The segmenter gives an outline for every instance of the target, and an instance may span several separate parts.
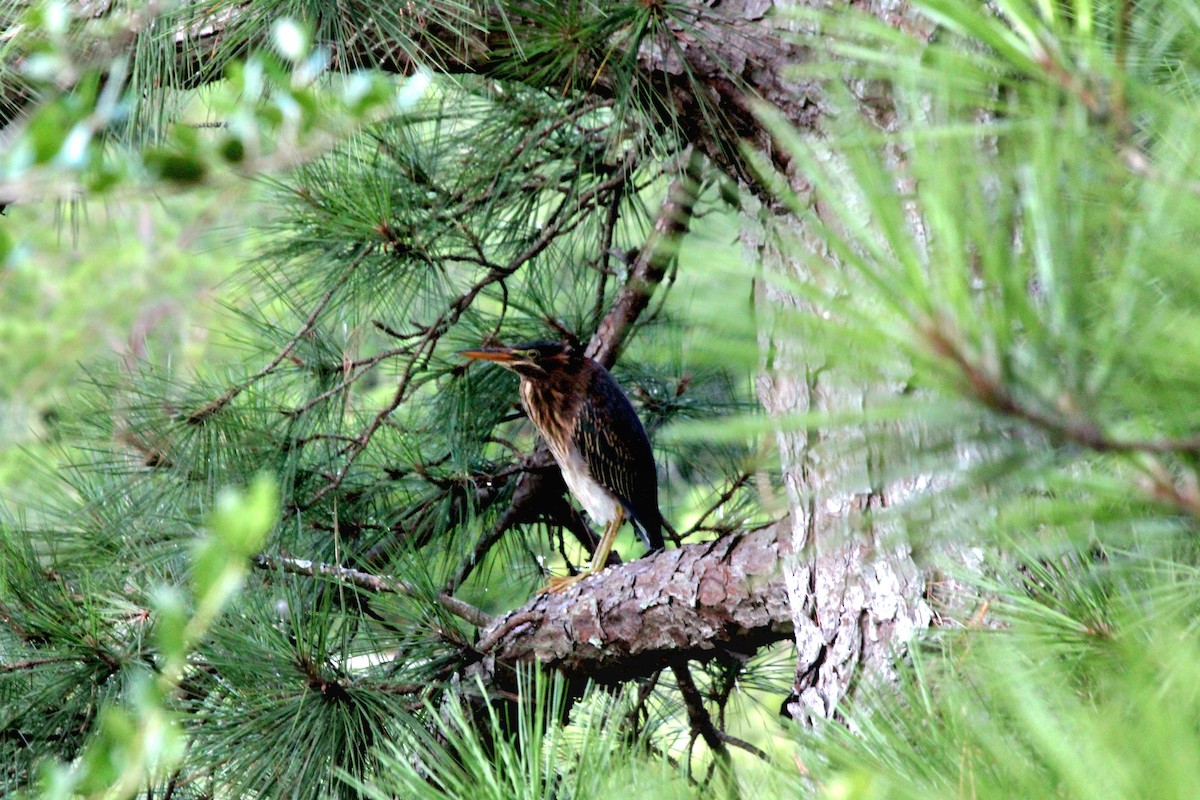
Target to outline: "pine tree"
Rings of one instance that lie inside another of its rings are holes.
[[[1150,658],[1125,661],[1151,677],[1172,665],[1160,631],[1187,633],[1197,499],[1190,383],[1189,235],[1195,224],[1192,82],[1195,21],[1173,6],[933,2],[916,9],[871,3],[853,13],[768,14],[762,3],[233,4],[32,14],[2,52],[16,66],[0,107],[14,137],[2,201],[23,202],[65,186],[101,191],[146,174],[164,184],[196,184],[306,161],[271,178],[274,216],[246,283],[244,362],[187,376],[151,361],[133,375],[99,376],[72,442],[88,455],[65,472],[70,496],[43,521],[7,525],[0,613],[0,762],[7,787],[24,787],[42,758],[72,759],[104,725],[101,712],[165,670],[162,584],[207,586],[202,532],[222,490],[266,471],[280,486],[282,507],[243,587],[197,638],[164,703],[182,722],[190,747],[148,778],[150,795],[507,796],[613,791],[673,759],[690,780],[691,744],[703,740],[726,782],[731,749],[757,750],[727,732],[725,708],[763,646],[793,638],[798,650],[786,715],[818,726],[814,768],[831,791],[867,796],[961,790],[966,774],[1002,797],[1016,785],[1087,797],[1048,742],[1052,712],[1083,696],[1078,725],[1138,694],[1104,671],[1113,630],[1156,645]],[[496,369],[466,368],[454,351],[486,342],[566,338],[613,367],[648,423],[660,462],[662,498],[679,547],[606,572],[561,596],[533,597],[547,566],[583,561],[594,537],[517,407],[514,379]],[[967,660],[975,636],[937,638],[936,669],[903,645],[931,624],[1010,625],[1024,679],[1054,663],[1040,715],[1019,716],[997,654]],[[956,716],[975,678],[989,720],[1019,719],[1013,741],[1046,757],[1034,778],[975,763],[993,729]],[[738,237],[750,266],[678,256],[723,235]],[[174,123],[197,87],[209,86],[221,128]],[[753,370],[769,422],[730,425],[753,399],[739,379]],[[784,503],[775,502],[762,452],[773,437],[779,445]],[[978,567],[940,579],[935,555],[948,550]],[[918,748],[927,713],[954,731]],[[963,549],[1009,535],[988,563]],[[1162,630],[1146,631],[1132,610],[1151,603]],[[904,687],[899,712],[879,699],[882,683]],[[547,689],[527,668],[551,666],[562,682]],[[819,721],[836,715],[862,738],[844,738]],[[27,8],[12,0],[0,12],[9,31]],[[72,68],[47,81],[48,56]],[[573,717],[581,745],[556,723]]]

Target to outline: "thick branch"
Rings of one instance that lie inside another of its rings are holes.
[[[666,551],[602,571],[562,593],[542,595],[482,630],[477,648],[485,657],[479,666],[486,673],[483,678],[505,685],[511,668],[520,663],[538,662],[575,677],[585,677],[600,683],[612,684],[651,674],[682,659],[708,661],[725,652],[743,654],[792,636],[792,619],[780,559],[787,554],[790,540],[789,523],[779,523],[759,530]]]
[[[599,325],[587,349],[587,354],[607,367],[612,366],[632,326],[648,305],[652,296],[677,256],[680,240],[688,231],[700,187],[704,160],[696,150],[689,152],[684,172],[672,181],[650,233],[631,266],[629,277],[612,306]]]

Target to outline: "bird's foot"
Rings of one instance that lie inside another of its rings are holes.
[[[585,570],[573,575],[559,577],[555,576],[550,577],[547,584],[539,590],[538,594],[555,594],[564,592],[592,573],[592,570]]]

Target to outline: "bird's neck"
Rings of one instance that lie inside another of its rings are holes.
[[[520,393],[527,414],[540,434],[548,441],[555,442],[568,439],[573,432],[576,417],[579,392],[571,392],[572,376],[560,373],[556,373],[534,380],[521,376]]]

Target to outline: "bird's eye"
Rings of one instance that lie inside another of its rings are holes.
[[[522,357],[527,360],[532,361],[537,361],[539,357],[539,352],[533,349],[522,351]]]

